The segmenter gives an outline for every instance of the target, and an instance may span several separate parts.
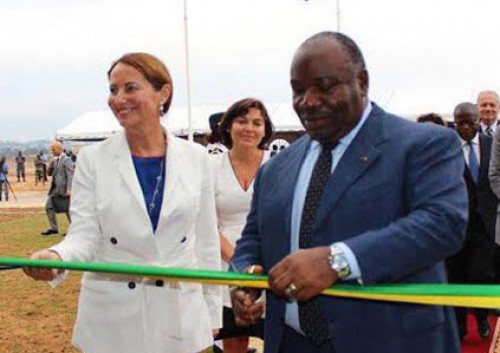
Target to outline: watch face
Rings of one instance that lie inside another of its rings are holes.
[[[346,277],[351,273],[350,269],[349,264],[343,252],[339,249],[335,247],[331,247],[331,265],[332,269],[336,271],[340,279],[344,279]]]

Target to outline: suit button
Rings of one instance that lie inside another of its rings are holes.
[[[117,239],[115,237],[111,237],[110,242],[113,244],[117,244]]]
[[[164,281],[162,280],[156,280],[155,285],[158,287],[163,287],[164,285]]]
[[[136,286],[137,285],[133,282],[129,282],[128,285],[129,289],[134,289]]]

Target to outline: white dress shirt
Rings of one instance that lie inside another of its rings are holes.
[[[471,141],[479,166],[481,162],[479,139],[479,135],[477,132],[476,134]],[[470,147],[467,141],[461,139],[462,147],[462,149],[467,166],[469,166],[470,161],[469,160]]]
[[[299,247],[299,237],[302,212],[311,176],[316,162],[321,152],[321,145],[316,141],[312,141],[309,147],[304,160],[300,169],[298,179],[295,188],[292,207],[291,230],[291,253],[298,251]],[[343,155],[362,127],[365,123],[372,109],[371,103],[368,103],[358,123],[347,135],[340,139],[338,145],[332,151],[332,173],[333,173]],[[362,275],[356,258],[351,249],[345,243],[341,242],[335,244],[343,250],[350,267],[352,273],[345,279],[360,279]],[[297,302],[291,302],[286,305],[285,321],[287,325],[293,328],[298,332],[303,333],[300,327]]]

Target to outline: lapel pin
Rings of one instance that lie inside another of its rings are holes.
[[[363,162],[367,162],[368,161],[368,157],[366,155],[362,155],[364,156],[361,156],[361,161]]]

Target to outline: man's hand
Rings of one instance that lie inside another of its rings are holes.
[[[308,300],[318,294],[338,281],[338,275],[330,266],[329,260],[330,252],[330,247],[319,247],[308,249],[300,250],[286,257],[274,266],[269,273],[269,283],[272,290],[278,295],[286,297],[291,300]]]
[[[264,311],[264,303],[260,302],[256,302],[259,296],[259,291],[247,288],[236,288],[231,291],[231,297],[233,309],[235,317],[235,323],[239,326],[248,326],[256,323],[261,317]],[[263,268],[258,265],[249,266],[245,271],[246,273],[257,274],[263,274]]]
[[[49,281],[53,280],[58,274],[58,269],[42,268],[23,268],[24,273],[29,276],[36,280]],[[54,251],[49,250],[45,249],[35,253],[31,256],[31,260],[32,259],[57,260],[62,261],[61,257]]]

